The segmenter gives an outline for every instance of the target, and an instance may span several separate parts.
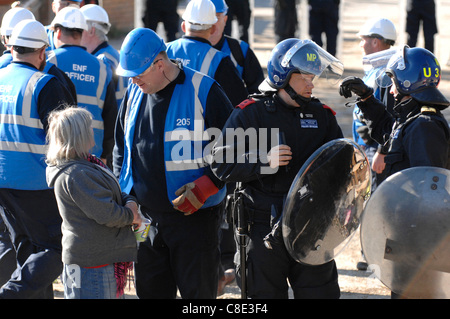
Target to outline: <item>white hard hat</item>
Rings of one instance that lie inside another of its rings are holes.
[[[76,29],[89,30],[84,16],[80,9],[72,7],[65,7],[57,13],[54,19],[51,24],[52,27],[55,27],[55,25],[60,25],[63,27],[71,29]]]
[[[191,0],[188,4],[184,13],[182,16],[183,20],[184,20],[190,24],[189,28],[196,30],[203,30],[208,29],[217,22],[216,11],[214,4],[209,0]]]
[[[3,17],[2,20],[0,31],[1,35],[6,36],[10,36],[14,27],[16,26],[18,22],[23,21],[21,20],[30,19],[35,20],[35,17],[32,12],[24,8],[18,7],[14,7],[6,12]]]
[[[387,40],[396,41],[397,37],[396,29],[393,23],[389,20],[385,18],[372,18],[366,22],[360,30],[357,35],[360,36],[375,36],[377,35],[382,37]]]
[[[108,15],[105,9],[98,5],[92,4],[88,4],[83,6],[80,10],[83,14],[86,20],[86,21],[90,21],[95,22],[106,25],[109,32],[109,27],[111,26]]]
[[[28,20],[23,20],[16,25],[11,35],[8,45],[13,46],[17,46],[29,48],[33,48],[37,49],[49,44],[47,34],[44,26],[40,22],[30,19],[26,19]]]

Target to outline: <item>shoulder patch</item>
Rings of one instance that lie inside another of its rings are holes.
[[[251,99],[247,99],[243,101],[238,105],[235,107],[240,107],[238,108],[243,109],[249,105],[252,104],[256,103],[256,101],[254,99],[250,98]]]
[[[323,103],[323,108],[330,110],[335,117],[336,113],[331,107],[330,107],[324,104]]]

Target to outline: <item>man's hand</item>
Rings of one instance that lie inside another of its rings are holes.
[[[185,215],[189,215],[201,208],[206,201],[208,197],[212,196],[218,192],[218,188],[214,184],[208,176],[203,176],[190,183],[184,185],[175,192],[175,195],[178,197],[172,201],[174,208],[185,213]]]
[[[385,168],[386,165],[384,161],[385,155],[380,153],[376,152],[373,158],[372,163],[372,170],[378,174],[381,174]]]
[[[344,79],[341,84],[339,90],[340,95],[346,98],[350,98],[351,97],[353,93],[360,97],[360,98],[364,100],[371,96],[373,93],[373,89],[365,84],[360,78],[351,76]]]
[[[270,150],[267,156],[269,164],[271,168],[276,168],[280,166],[284,166],[289,164],[289,162],[292,158],[292,154],[291,149],[289,146],[281,144],[274,147]]]

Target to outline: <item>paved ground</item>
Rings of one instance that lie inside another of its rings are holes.
[[[361,25],[371,16],[383,16],[390,19],[395,23],[399,35],[398,40],[399,44],[405,43],[406,36],[404,32],[405,8],[406,0],[341,0],[340,30],[337,56],[344,64],[345,68],[344,77],[350,75],[357,75],[362,76],[362,68],[361,64],[362,52],[359,47],[359,41],[356,35]],[[385,299],[390,298],[390,291],[377,279],[370,273],[356,270],[356,263],[361,259],[360,251],[359,232],[357,232],[344,250],[336,259],[339,275],[339,281],[342,293],[342,299]],[[255,31],[250,43],[264,68],[271,51],[275,45],[273,30],[273,12],[271,0],[250,0],[254,2],[253,17],[253,27]],[[436,44],[435,54],[440,61],[443,72],[440,88],[449,99],[450,97],[450,69],[446,64],[450,56],[450,0],[436,0],[439,34],[435,36]],[[337,112],[337,119],[343,130],[346,137],[351,137],[351,109],[345,107],[346,100],[339,96],[337,87],[320,80],[315,87],[315,95]],[[301,0],[298,7],[300,31],[299,38],[307,38],[307,0]],[[224,299],[235,299],[240,298],[239,287],[234,283],[225,288],[225,294],[218,298]],[[136,298],[132,287],[127,292],[129,298]],[[121,39],[112,39],[116,46],[120,47]],[[444,113],[450,122],[450,110],[446,110]],[[184,0],[179,8],[181,13],[183,9]],[[418,45],[422,45],[422,39]]]

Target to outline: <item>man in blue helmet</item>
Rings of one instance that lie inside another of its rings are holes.
[[[248,297],[253,298],[288,298],[288,278],[296,298],[338,298],[340,294],[337,278],[337,270],[334,260],[320,266],[308,266],[295,262],[282,245],[274,247],[270,250],[265,248],[264,237],[272,231],[271,222],[272,212],[282,213],[283,202],[296,175],[309,156],[325,143],[343,136],[333,111],[312,95],[314,79],[325,72],[342,74],[342,64],[312,41],[295,39],[286,39],[275,46],[268,63],[268,76],[260,87],[262,94],[252,96],[234,109],[223,129],[222,134],[213,148],[213,161],[211,166],[215,175],[223,181],[241,183],[241,191],[243,195],[243,205],[249,226],[248,261]],[[233,131],[237,132],[241,131],[248,132],[249,136],[241,138],[228,134]],[[258,137],[258,144],[252,144],[251,132],[256,130]],[[244,273],[237,264],[237,275]]]
[[[170,58],[182,61],[183,65],[206,74],[217,81],[222,87],[233,105],[238,104],[248,97],[248,92],[229,56],[213,47],[209,41],[210,36],[214,31],[216,27],[217,18],[214,4],[209,0],[190,0],[183,15],[183,20],[181,27],[185,35],[181,38],[167,44],[167,53]]]
[[[340,87],[340,94],[346,98],[351,97],[352,93],[358,96],[358,105],[368,121],[370,136],[379,143],[386,146],[388,152],[385,157],[386,169],[386,175],[389,176],[406,168],[418,166],[432,166],[449,168],[449,150],[450,136],[448,124],[441,112],[448,107],[450,103],[437,88],[441,77],[441,70],[439,62],[431,52],[422,48],[410,48],[404,45],[389,61],[385,72],[391,77],[393,85],[391,91],[395,99],[394,116],[380,106],[384,105],[373,96],[373,89],[364,84],[360,78],[350,77],[343,80]]]
[[[113,159],[113,168],[123,190],[134,194],[140,203],[141,212],[152,221],[148,240],[140,244],[138,252],[138,261],[135,266],[136,290],[139,298],[175,298],[178,290],[183,298],[215,298],[217,293],[219,258],[218,234],[222,210],[221,206],[226,193],[224,183],[218,180],[211,171],[209,164],[209,146],[214,134],[218,135],[232,109],[232,105],[217,82],[205,75],[168,58],[164,41],[152,30],[145,28],[136,28],[127,35],[120,50],[120,63],[117,71],[119,75],[132,78],[119,112],[116,128],[116,140]]]
[[[392,81],[391,93],[395,100],[394,111],[393,115],[386,110],[383,103],[374,97],[372,88],[368,87],[360,78],[348,77],[342,81],[339,92],[343,96],[348,98],[355,94],[360,108],[368,122],[370,136],[387,149],[385,173],[387,177],[401,171],[412,167],[425,166],[450,168],[450,133],[449,126],[442,112],[450,103],[438,89],[441,76],[440,64],[432,52],[422,48],[411,48],[404,46],[390,58],[386,70]],[[402,297],[401,293],[391,292],[392,299]]]
[[[115,87],[112,77],[112,73],[110,68],[103,59],[98,58],[87,52],[86,48],[81,45],[82,34],[88,27],[84,15],[78,8],[66,7],[58,12],[52,23],[55,33],[54,37],[56,49],[52,51],[48,54],[48,61],[55,65],[66,73],[74,84],[76,88],[78,106],[88,109],[93,114],[93,127],[94,131],[95,145],[91,152],[94,155],[100,158],[106,164],[111,161],[112,151],[114,144],[114,127],[118,109],[115,94]]]
[[[48,125],[47,119],[50,112],[65,105],[73,105],[74,101],[71,95],[56,77],[43,72],[46,57],[45,49],[48,44],[48,39],[43,25],[35,20],[24,20],[17,24],[11,36],[9,44],[11,48],[13,61],[0,70],[0,110],[2,121],[0,128],[0,214],[8,229],[15,252],[16,260],[16,268],[8,280],[0,289],[0,299],[53,298],[52,282],[59,276],[62,270],[61,253],[61,219],[59,214],[53,189],[48,187],[45,176],[45,153],[46,133]]]

